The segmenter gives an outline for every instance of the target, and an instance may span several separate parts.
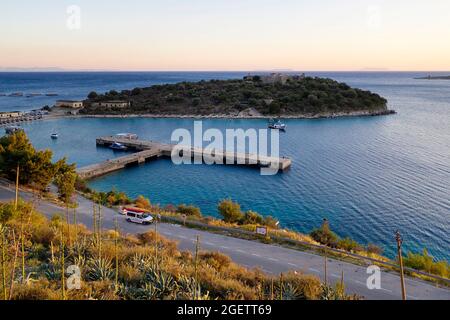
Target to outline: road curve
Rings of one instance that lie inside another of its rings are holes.
[[[277,274],[291,270],[317,275],[324,281],[324,257],[275,245],[264,244],[259,242],[240,239],[193,229],[171,224],[161,223],[157,227],[159,233],[167,238],[177,241],[181,250],[194,250],[196,238],[200,237],[201,248],[210,251],[219,251],[231,257],[234,262],[249,268],[257,267],[269,274]],[[401,299],[400,278],[396,273],[381,271],[381,289],[369,290],[366,284],[368,276],[366,267],[351,264],[333,259],[327,259],[327,274],[328,282],[333,283],[340,281],[343,272],[347,292],[357,294],[371,300],[392,300]],[[407,298],[411,300],[450,300],[450,290],[438,287],[428,282],[406,277]],[[120,215],[114,210],[103,207],[103,229],[114,229],[114,218],[118,218],[119,227],[121,232],[133,234],[141,233],[154,228],[153,226],[144,226],[127,223],[124,217]],[[92,214],[93,202],[78,195],[77,221],[92,229]],[[57,213],[63,213],[65,209],[49,202],[39,201],[38,210],[49,217]],[[14,192],[10,187],[0,185],[0,201],[8,201],[14,198]],[[21,191],[20,196],[26,200],[31,200],[31,194]]]

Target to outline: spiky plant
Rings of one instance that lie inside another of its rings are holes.
[[[210,292],[206,292],[206,294],[202,294],[201,289],[200,283],[196,282],[195,278],[183,275],[177,281],[179,288],[178,297],[176,298],[186,299],[190,299],[194,296],[196,296],[198,300],[210,300],[209,293]]]
[[[93,258],[89,259],[87,265],[88,269],[87,273],[87,277],[92,281],[108,280],[113,278],[114,274],[113,263],[108,259],[100,257],[101,258]]]
[[[169,274],[163,271],[150,268],[145,271],[143,279],[144,279],[144,284],[148,284],[152,285],[157,292],[157,299],[163,299],[172,298],[176,297],[179,289],[178,285],[174,278]]]
[[[287,283],[284,285],[283,292],[283,300],[297,300],[304,299],[304,295],[303,294],[296,286],[291,283]]]

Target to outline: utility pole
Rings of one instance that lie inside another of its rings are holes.
[[[19,185],[19,172],[20,168],[19,167],[19,163],[17,163],[16,175],[16,179],[15,194],[15,210],[17,210],[18,202]]]
[[[397,242],[398,256],[400,268],[401,285],[402,293],[402,300],[406,300],[406,292],[404,274],[403,262],[402,253],[402,248],[401,248],[403,241],[402,237],[399,231],[397,230],[395,234],[395,237]]]
[[[328,278],[327,271],[328,273],[327,266],[327,252],[325,248],[324,250],[324,277],[325,285],[328,285]]]

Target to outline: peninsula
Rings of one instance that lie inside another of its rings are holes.
[[[145,88],[136,88],[132,90],[124,90],[120,92],[112,90],[103,94],[91,92],[84,102],[84,108],[80,111],[80,115],[95,116],[125,116],[178,117],[231,118],[271,118],[275,117],[294,118],[316,118],[350,116],[361,116],[382,115],[396,113],[387,109],[387,100],[377,94],[359,89],[353,88],[344,83],[340,83],[332,79],[307,77],[303,75],[296,76],[280,74],[263,75],[249,75],[242,79],[201,81],[197,82],[183,82],[175,84],[156,85]]]

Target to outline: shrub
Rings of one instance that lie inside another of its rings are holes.
[[[337,247],[338,239],[339,239],[337,235],[333,232],[331,230],[329,226],[328,220],[325,219],[321,228],[316,229],[311,232],[311,237],[316,241],[322,244],[332,247]]]
[[[145,196],[139,195],[135,201],[136,207],[143,209],[147,209],[147,210],[151,209],[151,204],[149,199],[144,197]]]
[[[94,99],[98,97],[98,94],[94,91],[93,91],[89,93],[88,96],[89,99]]]
[[[186,205],[182,204],[178,206],[176,212],[180,214],[184,214],[187,216],[191,216],[200,217],[202,216],[201,212],[199,208],[192,205]]]
[[[246,211],[244,215],[242,220],[242,224],[254,224],[252,225],[259,224],[263,224],[264,220],[262,216],[259,214],[253,211]]]
[[[369,243],[367,246],[366,250],[369,254],[370,253],[377,255],[382,255],[383,251],[384,250],[380,247],[374,244]]]
[[[234,202],[230,199],[227,199],[220,202],[218,208],[220,215],[222,215],[223,219],[225,222],[234,223],[241,221],[243,217],[240,206],[238,203]]]
[[[450,274],[450,264],[446,261],[441,261],[435,262],[433,257],[432,257],[425,248],[422,253],[423,254],[418,253],[416,254],[409,252],[405,258],[404,257],[404,262],[405,266],[415,269],[438,275],[445,278],[449,278]]]
[[[354,240],[348,237],[345,238],[340,240],[339,240],[337,245],[338,247],[339,248],[348,251],[361,251],[363,248]]]

